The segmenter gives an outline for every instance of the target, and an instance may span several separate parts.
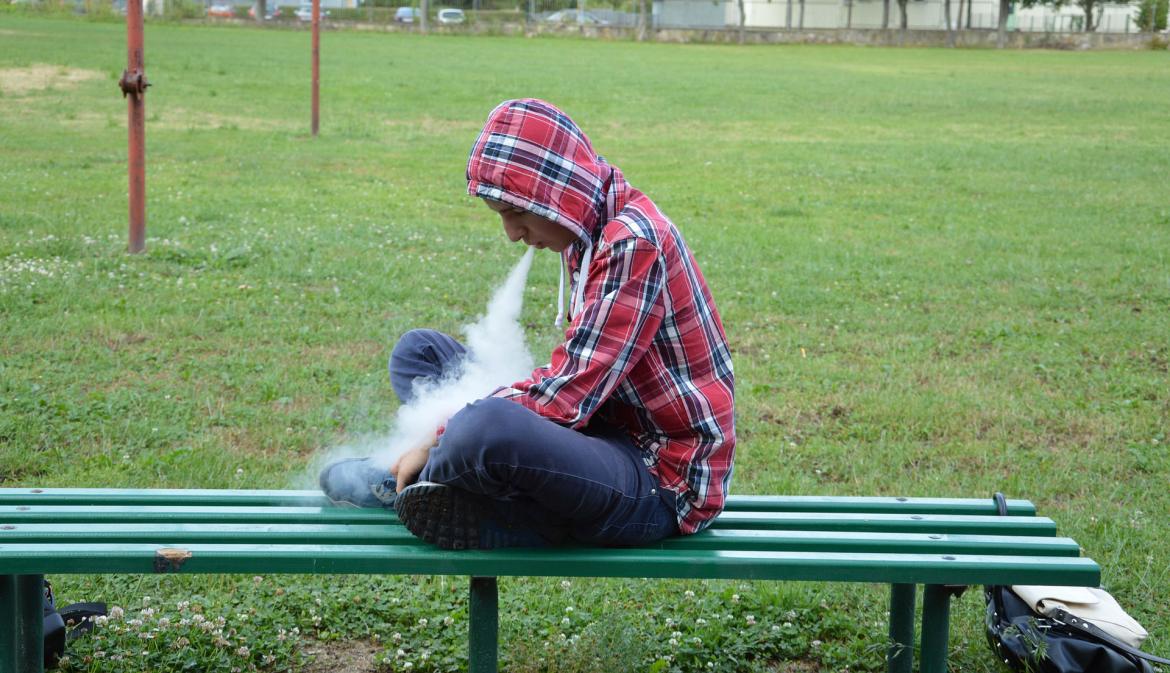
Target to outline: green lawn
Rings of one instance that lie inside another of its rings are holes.
[[[739,441],[735,493],[988,496],[996,490],[1033,500],[1103,566],[1104,583],[1152,633],[1149,650],[1170,655],[1170,494],[1170,375],[1170,198],[1166,111],[1170,106],[1170,53],[963,51],[826,47],[683,46],[573,40],[327,33],[323,37],[321,137],[309,137],[309,34],[302,31],[151,24],[147,27],[148,252],[126,256],[126,106],[115,84],[126,61],[123,25],[31,17],[0,11],[0,485],[285,488],[311,483],[313,456],[386,430],[396,403],[385,379],[385,360],[396,335],[418,325],[454,332],[475,318],[521,251],[508,243],[488,210],[463,194],[465,157],[488,110],[505,97],[544,96],[574,116],[603,153],[672,217],[693,247],[716,297],[736,357]],[[834,670],[881,670],[886,595],[881,587],[720,583],[507,580],[502,645],[509,671],[774,670],[777,659],[804,661]],[[314,652],[364,640],[397,670],[449,670],[461,662],[466,613],[463,582],[437,578],[270,578],[59,578],[66,599],[102,598],[138,616],[146,600],[178,624],[180,600],[225,617],[228,648],[194,627],[141,641],[126,627],[79,646],[75,667],[102,671],[297,667]],[[557,260],[539,254],[527,287],[524,321],[538,359],[553,345]],[[982,640],[978,592],[961,599],[952,627],[957,671],[997,670]],[[180,652],[177,638],[211,638]]]

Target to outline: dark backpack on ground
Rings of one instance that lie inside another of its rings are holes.
[[[44,586],[44,668],[55,668],[64,651],[66,642],[92,629],[94,624],[93,617],[107,615],[106,604],[91,602],[72,604],[58,610],[55,604],[55,596],[51,585],[46,579]]]
[[[1031,673],[1153,673],[1149,662],[1170,665],[1170,661],[1141,651],[1103,631],[1092,623],[1059,609],[1050,616],[1039,615],[1006,585],[984,586],[986,605],[985,623],[987,640],[996,656],[1013,670]],[[995,493],[995,499],[1000,516],[1008,514],[1003,494]]]

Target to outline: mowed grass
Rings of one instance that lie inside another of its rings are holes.
[[[1104,583],[1152,633],[1148,650],[1170,654],[1170,615],[1162,598],[1170,582],[1170,436],[1170,210],[1165,112],[1170,105],[1170,55],[1151,52],[1023,52],[676,45],[326,32],[322,39],[321,136],[310,138],[308,32],[152,24],[147,27],[148,251],[126,256],[126,106],[115,83],[125,64],[124,26],[0,14],[0,484],[7,486],[274,488],[311,484],[314,455],[387,430],[396,404],[385,378],[385,360],[398,333],[421,325],[456,333],[476,316],[522,250],[506,241],[491,212],[464,194],[465,156],[490,108],[508,97],[547,97],[575,117],[603,153],[675,220],[694,250],[718,302],[735,356],[737,380],[737,493],[989,497],[996,490],[1031,499],[1103,566]],[[510,580],[505,586],[504,644],[510,670],[617,670],[564,644],[583,635],[635,671],[665,660],[664,670],[770,670],[769,660],[795,658],[833,670],[880,670],[884,637],[884,589],[836,585],[575,581],[561,606],[557,581]],[[208,608],[245,605],[319,640],[364,639],[388,650],[386,669],[445,670],[461,665],[462,620],[440,637],[416,624],[466,610],[447,580],[275,578],[260,583],[198,578],[62,578],[72,595],[137,606],[146,592],[172,605],[195,593]],[[555,344],[556,259],[543,253],[530,276],[523,319],[538,360]],[[958,602],[952,629],[955,670],[996,670],[982,640],[979,596],[973,591]],[[343,600],[337,582],[365,605],[285,611],[282,595]],[[377,592],[413,596],[364,619]],[[282,641],[265,667],[295,666],[299,655]],[[591,616],[576,633],[560,621],[574,604]],[[104,670],[180,665],[141,657]],[[210,645],[197,667],[228,666]],[[706,622],[665,625],[672,613]]]

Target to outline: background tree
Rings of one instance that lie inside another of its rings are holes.
[[[883,10],[882,29],[889,29],[890,4],[890,0],[883,0]]]
[[[947,47],[952,48],[955,46],[955,34],[952,26],[951,7],[951,0],[944,0],[944,12],[946,32],[947,33],[946,42]]]
[[[1070,0],[1035,0],[1022,0],[1022,6],[1026,8],[1037,6],[1049,6],[1057,10],[1071,3],[1082,10],[1084,14],[1084,32],[1095,32],[1106,4],[1106,0]]]
[[[737,4],[739,15],[739,19],[738,40],[739,44],[743,44],[745,41],[745,35],[746,15],[745,0],[737,0]]]
[[[902,31],[908,30],[908,15],[907,10],[908,0],[897,0],[900,12],[900,27]]]
[[[1139,31],[1150,32],[1166,30],[1168,23],[1168,9],[1170,9],[1170,0],[1142,0],[1139,6],[1139,12],[1135,22]]]
[[[1012,5],[1010,0],[1000,0],[999,6],[997,36],[997,47],[1003,49],[1006,44],[1006,28],[1007,20],[1012,10]]]

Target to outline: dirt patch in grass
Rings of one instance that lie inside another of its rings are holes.
[[[371,673],[378,670],[373,657],[381,649],[365,641],[331,641],[315,643],[306,650],[314,658],[311,664],[303,670],[307,673]]]
[[[73,68],[44,64],[36,64],[28,67],[0,69],[0,92],[7,94],[23,94],[55,87],[72,87],[84,81],[104,78],[103,72],[95,70]]]

